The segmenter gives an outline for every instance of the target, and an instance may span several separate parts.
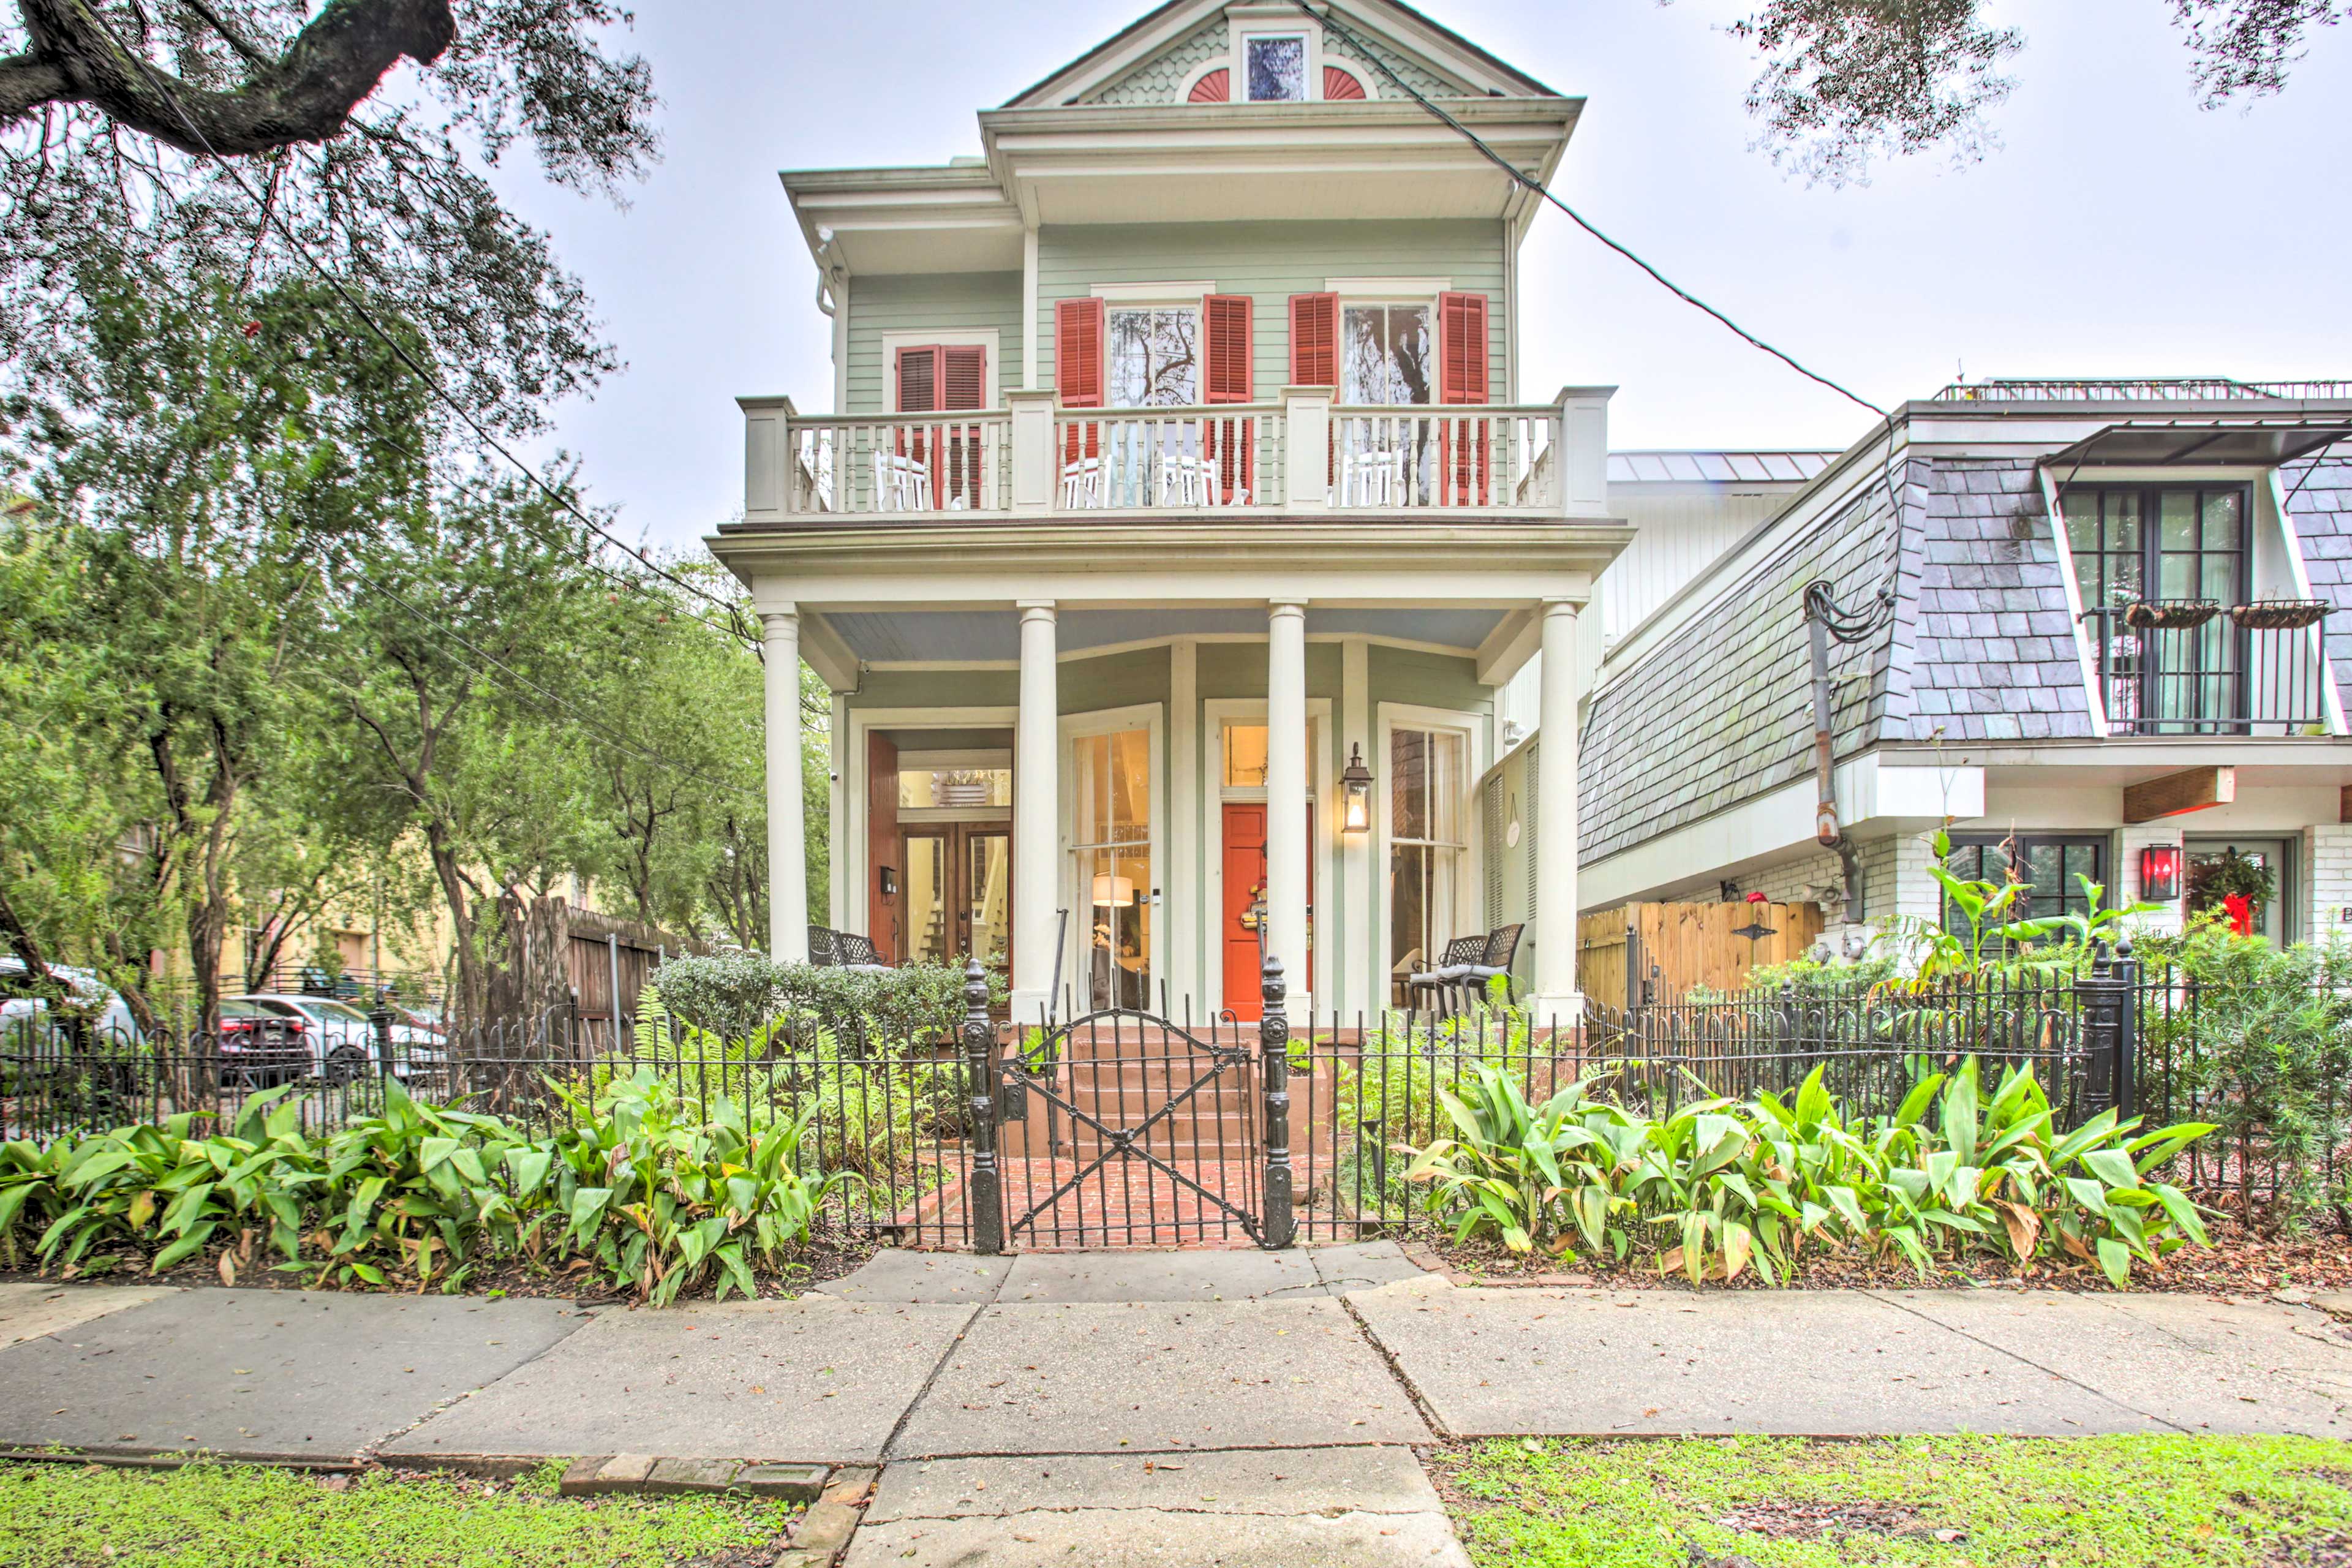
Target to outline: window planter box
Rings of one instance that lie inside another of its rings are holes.
[[[2122,617],[2126,625],[2137,630],[2161,630],[2191,629],[2203,626],[2221,612],[2221,605],[2214,600],[2139,601],[2125,605]]]
[[[2319,623],[2326,615],[2330,606],[2326,602],[2318,600],[2266,600],[2234,605],[2229,613],[2236,625],[2248,630],[2276,631],[2303,629]]]

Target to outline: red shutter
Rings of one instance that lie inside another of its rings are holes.
[[[1230,69],[1220,68],[1204,74],[1192,87],[1189,95],[1189,102],[1225,102],[1230,98]]]
[[[1092,298],[1059,300],[1055,306],[1055,368],[1060,404],[1066,407],[1099,407],[1104,401],[1106,310],[1103,300]]]
[[[1105,400],[1106,304],[1099,298],[1059,300],[1055,306],[1055,374],[1060,404],[1066,408],[1102,406]],[[1099,457],[1099,426],[1068,426],[1064,439],[1063,460],[1066,466],[1078,461],[1081,457]]]
[[[929,413],[938,409],[939,365],[941,351],[934,346],[897,350],[897,411],[902,413]]]
[[[1254,394],[1253,300],[1245,295],[1209,295],[1203,301],[1206,374],[1204,400],[1210,405],[1251,403]],[[1238,504],[1242,494],[1254,490],[1255,420],[1225,419],[1213,422],[1207,432],[1208,454],[1218,464],[1222,504]]]
[[[1483,294],[1449,292],[1440,295],[1441,405],[1483,405],[1489,402],[1488,299]],[[1441,416],[1441,505],[1486,505],[1490,499],[1489,421],[1458,420]]]
[[[1203,300],[1206,367],[1205,402],[1212,404],[1251,402],[1253,395],[1253,368],[1252,298],[1244,295],[1210,295]]]
[[[1440,295],[1441,402],[1451,405],[1483,405],[1489,401],[1488,299],[1483,294],[1449,292]]]
[[[1367,95],[1361,83],[1351,72],[1338,67],[1326,65],[1324,71],[1324,99],[1328,101],[1365,100]]]
[[[1290,298],[1291,384],[1302,386],[1327,386],[1336,389],[1339,384],[1338,343],[1339,325],[1339,296],[1335,293],[1294,295]]]
[[[943,370],[939,378],[942,392],[938,406],[946,411],[969,411],[983,409],[985,384],[985,348],[975,346],[950,346],[940,351]]]

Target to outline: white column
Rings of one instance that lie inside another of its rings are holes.
[[[1020,668],[1014,755],[1012,1008],[1016,1023],[1032,1023],[1052,1007],[1056,934],[1055,907],[1061,882],[1058,871],[1057,643],[1055,609],[1052,601],[1022,601],[1016,605],[1020,615]]]
[[[770,957],[780,962],[805,962],[808,952],[798,612],[793,605],[760,612],[763,629],[768,847],[771,914]]]
[[[1537,921],[1533,1007],[1538,1025],[1570,1024],[1581,1015],[1576,972],[1578,899],[1578,605],[1569,600],[1546,600],[1541,607],[1540,780],[1538,802]]]
[[[1305,609],[1302,602],[1276,601],[1270,606],[1267,705],[1267,815],[1266,821],[1268,953],[1282,960],[1286,980],[1289,1016],[1302,1022],[1311,1016],[1307,958],[1308,847]]]

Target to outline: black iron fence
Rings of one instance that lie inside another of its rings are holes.
[[[2148,1121],[2212,1121],[2222,1131],[2183,1155],[2173,1178],[2203,1201],[2257,1205],[2294,1188],[2333,1194],[2346,1174],[2352,994],[2336,988],[2213,985],[2173,971],[2146,972],[2126,953],[2082,972],[1843,991],[1778,990],[1538,1020],[1507,1009],[1326,1019],[1309,1026],[1221,1019],[1197,1026],[1125,1009],[1043,1026],[1012,1027],[988,1016],[984,992],[958,1026],[888,1037],[867,1025],[807,1019],[749,1043],[723,1041],[668,1018],[612,1037],[574,1027],[566,1013],[404,1043],[387,1027],[366,1057],[321,1059],[310,1046],[194,1034],[131,1037],[61,1028],[36,1016],[0,1023],[0,1136],[38,1142],[192,1112],[205,1127],[229,1127],[250,1097],[268,1089],[306,1133],[326,1136],[383,1113],[395,1082],[413,1100],[493,1113],[531,1136],[550,1136],[615,1108],[689,1126],[728,1106],[755,1124],[807,1123],[797,1158],[805,1171],[855,1173],[829,1202],[828,1223],[913,1244],[981,1248],[1323,1239],[1404,1231],[1430,1222],[1403,1151],[1452,1133],[1440,1097],[1496,1068],[1535,1101],[1572,1082],[1654,1118],[1703,1100],[1792,1092],[1815,1069],[1855,1118],[1890,1115],[1923,1078],[1976,1058],[1989,1088],[2007,1067],[2031,1067],[2064,1127],[2110,1107]]]

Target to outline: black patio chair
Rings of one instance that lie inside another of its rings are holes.
[[[1496,928],[1486,935],[1482,956],[1472,964],[1465,984],[1483,994],[1488,983],[1498,976],[1504,981],[1506,1003],[1513,1000],[1512,964],[1525,928],[1521,922]]]
[[[1486,952],[1488,940],[1484,934],[1452,939],[1444,949],[1438,965],[1433,970],[1407,974],[1406,982],[1408,999],[1417,1007],[1417,997],[1423,992],[1431,993],[1436,1010],[1442,1016],[1454,1012],[1454,999]]]
[[[808,948],[810,963],[814,966],[824,967],[836,965],[841,962],[838,945],[838,933],[830,928],[812,924],[808,929]]]
[[[895,967],[883,961],[877,950],[867,936],[837,931],[834,935],[839,965],[856,973],[888,973]]]

